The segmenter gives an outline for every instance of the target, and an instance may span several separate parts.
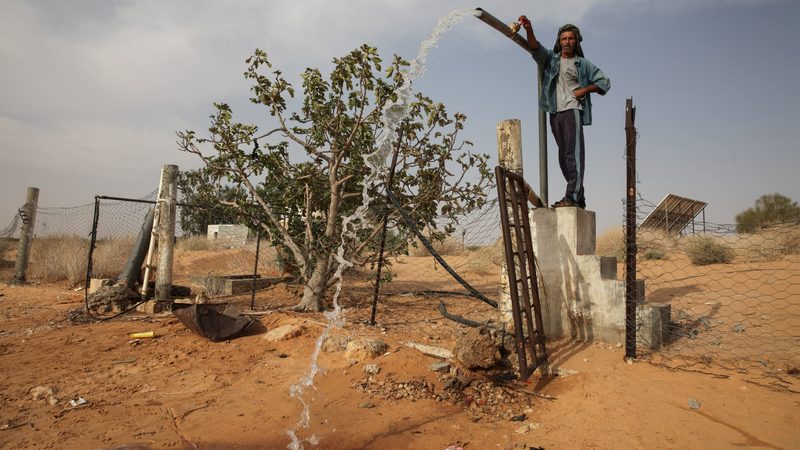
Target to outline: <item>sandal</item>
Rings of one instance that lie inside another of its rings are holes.
[[[578,203],[567,197],[564,197],[564,198],[553,204],[552,207],[556,208],[563,207],[578,207],[579,205]]]

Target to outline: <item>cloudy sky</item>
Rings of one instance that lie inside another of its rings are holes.
[[[521,14],[531,17],[540,40],[551,46],[558,26],[569,21],[582,27],[585,54],[612,79],[612,90],[604,97],[594,96],[594,124],[586,130],[588,208],[597,212],[598,232],[621,223],[625,182],[624,99],[632,97],[637,108],[640,195],[654,202],[672,193],[709,202],[705,218],[714,223],[729,223],[763,194],[778,192],[800,201],[800,184],[795,173],[800,167],[797,136],[800,99],[795,80],[799,73],[800,2],[774,0],[627,0],[503,1],[485,5],[456,1],[390,0],[200,1],[29,1],[2,0],[0,13],[0,229],[9,222],[24,198],[27,185],[41,188],[39,206],[72,206],[91,202],[95,194],[136,198],[155,190],[162,164],[173,163],[184,169],[198,167],[198,161],[176,149],[175,130],[205,130],[214,100],[230,103],[245,121],[259,122],[264,114],[248,104],[249,86],[242,76],[244,61],[255,48],[262,48],[295,85],[305,66],[329,70],[331,57],[340,56],[365,42],[378,47],[385,60],[395,53],[411,59],[438,19],[454,9],[482,7],[507,23]],[[478,20],[468,16],[444,36],[428,58],[427,71],[414,88],[469,116],[464,137],[473,141],[479,151],[496,154],[496,122],[511,118],[522,119],[526,177],[534,187],[539,187],[534,64],[524,51]],[[551,137],[549,190],[552,202],[561,197],[564,187]]]

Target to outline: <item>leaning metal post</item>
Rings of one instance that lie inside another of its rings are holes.
[[[637,299],[636,278],[636,256],[637,252],[636,231],[636,129],[634,125],[635,119],[635,108],[631,97],[626,102],[626,122],[625,126],[626,136],[627,195],[626,208],[626,232],[625,291],[626,347],[625,358],[636,358],[636,303]]]
[[[376,311],[379,293],[381,284],[382,268],[384,264],[384,257],[386,236],[387,232],[388,221],[389,201],[388,196],[393,183],[399,151],[400,142],[398,138],[398,142],[393,151],[392,160],[389,169],[389,173],[387,183],[385,189],[387,193],[387,197],[384,204],[382,219],[382,227],[380,240],[379,255],[377,265],[375,285],[371,314],[370,325],[376,325]]]
[[[258,269],[260,249],[261,235],[260,229],[258,228],[256,238],[256,250],[255,255],[254,270],[252,280],[251,300],[250,305],[250,309],[253,310],[255,306],[256,281],[258,277]]]
[[[87,263],[86,276],[84,290],[84,297],[86,312],[92,317],[92,313],[89,307],[88,293],[92,275],[93,252],[96,247],[97,237],[97,231],[99,219],[99,213],[100,197],[95,195],[95,201],[93,215],[92,229],[90,235],[90,242],[87,259]]]

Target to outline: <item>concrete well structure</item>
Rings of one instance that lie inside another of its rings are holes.
[[[530,215],[532,239],[540,281],[540,295],[545,336],[550,339],[568,337],[584,341],[599,340],[612,343],[625,343],[625,282],[617,278],[617,264],[616,257],[595,256],[596,232],[595,213],[578,208],[567,207],[563,208],[541,208],[532,210]],[[640,280],[637,287],[637,309],[639,313],[639,342],[650,347],[661,346],[663,332],[669,324],[669,311],[658,305],[648,305],[644,303],[644,283]]]

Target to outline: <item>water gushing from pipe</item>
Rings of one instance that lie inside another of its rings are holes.
[[[472,8],[455,10],[440,18],[428,37],[421,42],[416,58],[410,62],[410,69],[403,73],[403,83],[396,89],[397,101],[387,101],[382,110],[382,131],[376,143],[377,149],[364,157],[370,172],[364,179],[362,194],[362,203],[353,214],[343,219],[342,226],[342,241],[335,256],[338,266],[334,276],[337,281],[333,298],[333,309],[324,313],[328,323],[317,340],[308,372],[296,383],[291,386],[290,395],[299,400],[303,407],[299,421],[287,433],[291,439],[288,449],[299,450],[304,448],[296,432],[301,428],[308,428],[310,419],[309,405],[302,396],[306,388],[313,387],[314,378],[320,369],[317,363],[322,345],[332,330],[343,325],[344,319],[341,315],[342,309],[338,301],[342,285],[342,272],[354,265],[344,257],[346,242],[355,237],[354,230],[356,221],[363,221],[372,199],[369,192],[386,168],[386,162],[392,150],[392,145],[397,135],[397,127],[408,114],[414,95],[411,82],[424,74],[427,56],[443,35],[466,16],[476,15],[480,12]],[[305,441],[315,446],[320,440],[313,434]]]

